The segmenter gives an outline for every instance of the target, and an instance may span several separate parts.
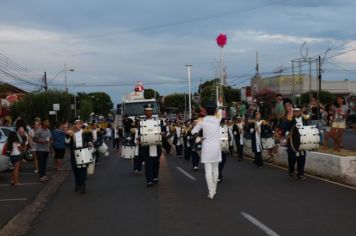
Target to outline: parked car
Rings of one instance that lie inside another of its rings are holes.
[[[7,137],[1,128],[0,129],[0,172],[3,171],[9,170],[10,168],[10,162],[9,158],[6,154]]]

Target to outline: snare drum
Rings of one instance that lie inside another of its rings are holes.
[[[160,122],[159,120],[155,120],[152,119],[148,120],[141,120],[140,123],[141,144],[141,145],[146,146],[153,145],[157,145],[161,143],[161,129]]]
[[[292,148],[294,152],[305,151],[309,151],[313,150],[318,149],[319,145],[320,138],[319,135],[319,130],[314,126],[308,126],[298,127],[294,126],[291,130],[289,140]]]
[[[275,142],[273,138],[271,137],[269,138],[263,138],[261,139],[262,143],[263,150],[264,149],[270,149],[275,147]]]
[[[78,167],[80,167],[88,165],[90,163],[94,162],[94,159],[92,155],[92,150],[91,150],[88,148],[81,148],[83,149],[78,149],[74,151],[76,163]]]
[[[227,152],[229,151],[229,147],[228,132],[228,127],[227,126],[221,127],[220,128],[220,133],[221,131],[220,140],[221,151],[223,152]]]
[[[133,146],[123,145],[121,151],[121,157],[125,159],[133,159],[135,154],[135,148],[137,147]]]

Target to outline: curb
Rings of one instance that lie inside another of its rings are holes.
[[[16,236],[21,236],[26,234],[31,228],[31,224],[33,221],[41,212],[50,198],[55,194],[61,185],[66,179],[69,175],[70,171],[64,171],[62,172],[57,172],[56,174],[52,175],[50,181],[46,184],[43,187],[37,195],[34,200],[12,218],[0,231],[0,236],[9,236],[7,235]]]

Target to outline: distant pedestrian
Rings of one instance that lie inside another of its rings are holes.
[[[50,150],[50,143],[52,139],[52,135],[49,129],[49,122],[50,121],[47,120],[43,121],[42,127],[35,130],[34,141],[36,144],[36,153],[39,163],[39,173],[40,181],[43,183],[49,180],[48,179],[47,175],[46,177],[47,161]]]
[[[22,158],[23,160],[23,145],[22,145],[18,135],[16,131],[11,131],[9,134],[7,142],[7,149],[10,155],[10,160],[14,167],[13,172],[11,178],[11,185],[15,186],[19,186],[23,185],[19,182],[19,174]]]
[[[104,130],[106,131],[105,136],[105,140],[111,141],[112,135],[112,129],[110,124],[108,124],[108,127]]]

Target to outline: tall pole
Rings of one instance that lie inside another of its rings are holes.
[[[189,119],[193,118],[192,117],[192,111],[191,96],[191,69],[192,65],[186,65],[188,72],[187,70],[188,74],[188,88],[189,94],[188,98],[189,100],[188,99],[189,107]]]
[[[44,74],[44,88],[47,93],[48,90],[47,77],[47,75],[45,71]]]
[[[64,67],[65,79],[65,87],[64,85],[65,89],[65,92],[68,92],[67,83],[67,69],[66,64],[64,64],[65,68]]]

